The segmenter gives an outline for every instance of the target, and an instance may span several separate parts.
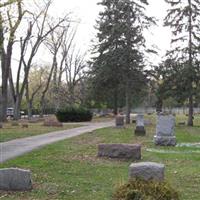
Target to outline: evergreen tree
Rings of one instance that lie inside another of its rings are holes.
[[[172,28],[173,39],[171,41],[174,47],[171,51],[169,51],[167,55],[172,59],[173,58],[175,62],[179,62],[181,64],[185,67],[184,71],[186,71],[185,75],[185,81],[184,79],[185,85],[182,87],[187,88],[186,90],[187,96],[189,100],[189,106],[188,125],[193,127],[193,99],[195,91],[194,84],[195,86],[195,81],[196,73],[195,66],[199,61],[199,57],[200,27],[199,25],[200,21],[200,0],[164,0],[172,7],[168,11],[168,13],[165,19],[165,26],[168,26]],[[184,92],[186,91],[181,91]]]
[[[115,98],[115,113],[117,110],[119,89],[125,90],[126,104],[126,123],[130,123],[130,112],[132,99],[131,98],[135,88],[138,82],[144,82],[145,78],[144,71],[144,63],[145,39],[142,32],[153,23],[155,23],[153,19],[146,16],[144,6],[148,4],[146,0],[104,0],[99,4],[104,7],[104,11],[99,13],[99,19],[97,22],[98,36],[97,34],[98,43],[95,47],[95,53],[98,55],[94,58],[91,70],[95,84],[96,91],[105,93],[107,91],[111,91]],[[103,90],[99,89],[103,86],[107,86]]]

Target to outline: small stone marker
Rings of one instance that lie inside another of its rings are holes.
[[[22,124],[22,128],[28,128],[30,126],[27,124]]]
[[[153,124],[152,123],[150,120],[144,120],[144,124],[145,126],[149,126]]]
[[[16,121],[14,121],[10,124],[13,126],[19,126],[19,123]]]
[[[0,129],[4,128],[3,127],[3,124],[1,122],[0,124]]]
[[[31,173],[29,170],[25,170],[16,168],[6,168],[4,169],[0,169],[0,190],[9,191],[24,191],[31,190],[32,188]]]
[[[98,147],[98,157],[105,157],[112,158],[125,159],[140,160],[141,158],[141,145],[137,144],[99,144]]]
[[[144,136],[146,133],[144,126],[144,116],[140,114],[138,116],[137,114],[136,120],[136,124],[135,135],[140,136]]]
[[[174,134],[175,121],[175,117],[173,115],[169,115],[159,114],[157,117],[156,135],[154,137],[154,141],[156,145],[165,146],[175,146],[176,144],[176,138]]]
[[[116,119],[115,123],[116,121],[116,127],[121,128],[125,127],[124,126],[124,116],[122,115],[117,115],[115,121]]]
[[[151,162],[142,162],[140,163],[134,163],[130,165],[129,170],[129,177],[131,178],[135,178],[142,179],[147,181],[152,180],[158,181],[160,182],[164,180],[164,172],[165,166],[162,164]]]
[[[56,119],[49,119],[45,120],[43,125],[45,126],[54,127],[63,127],[63,125],[60,121],[59,123]]]

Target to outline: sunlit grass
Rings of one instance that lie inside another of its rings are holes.
[[[32,136],[43,134],[50,132],[61,130],[65,130],[73,128],[80,126],[81,125],[73,124],[67,124],[62,127],[51,127],[43,126],[43,123],[30,123],[28,124],[28,128],[22,128],[22,124],[19,123],[19,126],[12,126],[11,123],[4,123],[2,129],[0,129],[0,142],[3,142],[11,140],[18,138],[22,138]]]

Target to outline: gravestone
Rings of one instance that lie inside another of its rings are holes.
[[[63,127],[63,124],[56,119],[51,118],[53,119],[49,118],[51,119],[46,119],[43,124],[44,126],[53,127]]]
[[[0,124],[0,129],[4,128],[3,127],[3,124],[1,122]]]
[[[116,127],[119,128],[123,128],[124,126],[124,116],[122,115],[117,115],[115,119]]]
[[[141,145],[137,144],[99,144],[98,147],[98,157],[103,157],[114,158],[123,159],[140,160],[141,158]]]
[[[175,121],[175,117],[173,115],[169,115],[159,114],[157,117],[156,135],[154,137],[154,141],[156,145],[163,146],[175,146],[176,144],[176,138],[174,134]]]
[[[9,191],[24,191],[31,190],[32,188],[31,173],[29,170],[25,170],[16,168],[6,168],[4,169],[0,169],[0,190]]]
[[[145,126],[149,126],[153,124],[152,123],[150,120],[144,120],[144,124]]]
[[[135,135],[140,136],[144,136],[146,133],[144,126],[144,115],[139,114],[138,116],[137,114],[136,120],[136,124]]]
[[[19,123],[16,121],[12,121],[11,125],[14,126],[19,126]]]
[[[28,128],[30,126],[27,124],[22,124],[22,128]]]
[[[165,166],[162,164],[151,162],[142,162],[140,163],[132,163],[129,168],[129,177],[131,178],[142,179],[147,181],[152,180],[158,181],[160,182],[164,180],[164,172]]]

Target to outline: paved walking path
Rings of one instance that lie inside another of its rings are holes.
[[[41,135],[24,138],[20,139],[16,139],[11,141],[0,143],[0,163],[5,162],[5,161],[16,157],[32,151],[32,150],[37,149],[48,144],[49,144],[69,138],[70,138],[89,132],[93,131],[97,129],[113,126],[115,122],[111,121],[109,122],[88,123],[84,125],[86,126],[71,129],[62,131],[58,131],[45,134]]]

